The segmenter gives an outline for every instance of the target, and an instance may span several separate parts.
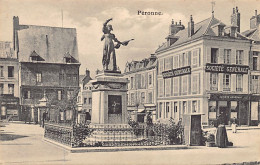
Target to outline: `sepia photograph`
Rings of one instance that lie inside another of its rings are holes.
[[[7,165],[153,165],[210,165],[260,165],[260,0],[105,0],[0,0],[0,164]]]

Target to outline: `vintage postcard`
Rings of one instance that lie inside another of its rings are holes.
[[[0,164],[49,164],[53,165],[60,164],[110,164],[141,165],[165,164],[260,164],[260,4],[260,0],[131,0],[0,0]]]

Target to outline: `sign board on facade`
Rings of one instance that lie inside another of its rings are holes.
[[[168,78],[180,76],[188,74],[191,74],[191,68],[190,66],[186,66],[186,67],[179,68],[166,71],[162,72],[163,78]]]
[[[226,100],[224,101],[232,100],[236,101],[243,100],[248,100],[249,98],[249,96],[245,94],[244,95],[242,94],[210,94],[210,100]]]
[[[247,74],[249,69],[249,66],[241,65],[235,65],[219,64],[215,64],[207,63],[206,66],[205,71],[207,72],[222,73],[239,74]]]

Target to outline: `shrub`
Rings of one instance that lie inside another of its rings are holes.
[[[73,127],[73,132],[72,147],[80,147],[84,146],[83,140],[93,132],[93,130],[89,128],[89,125],[87,124],[74,124]]]
[[[128,120],[128,124],[132,127],[135,135],[137,136],[141,134],[141,132],[139,128],[139,123],[135,121],[130,118]]]

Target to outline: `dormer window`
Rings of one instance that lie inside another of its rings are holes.
[[[69,52],[66,52],[64,55],[64,62],[67,63],[78,63],[78,61],[72,56],[71,56]]]
[[[224,26],[218,26],[218,36],[223,36],[224,28]]]
[[[39,61],[46,61],[38,54],[37,54],[35,50],[31,53],[30,58],[30,59],[32,62]]]

